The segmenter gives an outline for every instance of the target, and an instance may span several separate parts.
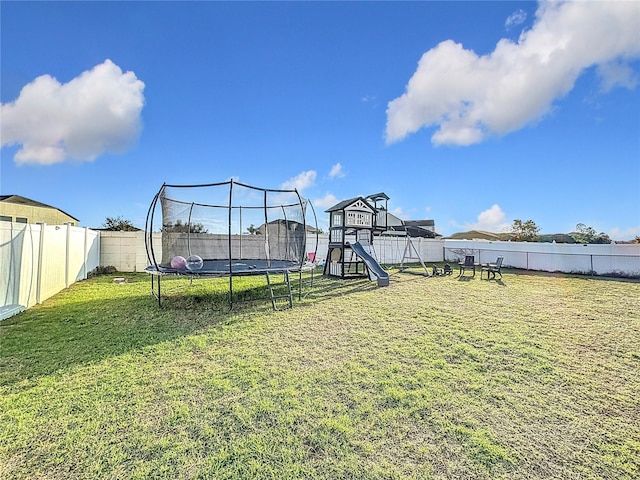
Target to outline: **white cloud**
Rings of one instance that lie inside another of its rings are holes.
[[[634,89],[638,83],[638,74],[627,64],[614,60],[614,61],[607,63],[598,66],[597,72],[601,79],[601,90],[606,93],[618,86],[626,88],[630,90]]]
[[[616,227],[610,230],[609,235],[611,239],[616,240],[631,240],[635,238],[640,235],[640,224],[639,226],[628,228],[624,230]]]
[[[518,26],[525,22],[527,15],[525,11],[521,9],[519,9],[512,14],[508,17],[505,23],[505,28],[509,29],[513,26]]]
[[[110,60],[106,61],[63,85],[50,75],[42,75],[24,87],[15,101],[1,105],[2,146],[21,144],[14,160],[19,164],[54,164],[70,159],[90,162],[103,153],[123,153],[138,139],[142,126],[140,114],[144,105],[143,84],[133,72],[124,72]]]
[[[458,228],[462,228],[465,230],[476,230],[494,232],[504,232],[510,230],[511,224],[506,221],[506,215],[499,205],[495,204],[487,210],[485,210],[478,215],[476,222],[467,223],[460,225],[454,222],[450,222],[450,224]]]
[[[522,33],[517,43],[504,39],[500,40],[491,54],[480,56],[451,40],[444,41],[424,54],[420,60],[416,71],[409,81],[404,94],[387,104],[386,143],[398,141],[424,127],[438,126],[431,140],[435,144],[469,145],[480,142],[490,136],[507,134],[539,119],[550,111],[554,101],[570,92],[580,74],[589,67],[599,66],[604,85],[623,85],[631,88],[635,85],[630,74],[629,62],[640,55],[640,2],[540,2],[533,28]]]
[[[329,208],[336,204],[340,201],[334,194],[327,192],[323,197],[319,198],[313,200],[314,207],[325,208],[323,209]]]
[[[402,220],[408,220],[409,218],[408,214],[407,213],[403,211],[402,207],[396,207],[396,208],[390,211],[390,213],[391,213]]]
[[[345,174],[342,166],[340,163],[336,163],[338,164],[333,165],[328,176],[332,179],[338,177],[336,178],[341,178],[345,176]]]
[[[310,170],[301,173],[294,177],[282,183],[281,188],[284,189],[296,189],[300,192],[309,187],[313,186],[317,175],[316,171]]]
[[[501,231],[507,225],[505,222],[506,215],[498,204],[494,204],[491,208],[480,213],[477,218],[477,222],[475,225],[476,229],[489,230],[498,228]]]

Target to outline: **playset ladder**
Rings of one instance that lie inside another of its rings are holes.
[[[276,306],[276,299],[287,298],[289,304],[289,308],[293,308],[293,296],[291,287],[290,280],[289,272],[285,270],[284,275],[285,282],[287,287],[287,294],[281,295],[274,295],[273,287],[270,280],[270,276],[269,272],[266,272],[266,277],[270,293],[271,300],[273,309],[278,310]]]

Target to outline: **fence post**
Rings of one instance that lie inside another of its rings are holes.
[[[66,229],[66,235],[65,258],[65,288],[69,288],[69,274],[70,252],[70,225],[65,223]]]
[[[41,304],[42,282],[43,258],[44,254],[45,236],[45,230],[46,224],[41,222],[40,227],[40,234],[38,252],[38,265],[37,269],[36,290],[36,303]]]
[[[88,252],[88,248],[87,250],[88,242],[88,227],[84,227],[84,236],[83,257],[83,280],[87,280],[87,272]]]

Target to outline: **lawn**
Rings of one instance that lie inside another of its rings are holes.
[[[640,281],[510,271],[499,281],[445,277],[432,278],[392,271],[390,287],[381,288],[366,280],[341,281],[317,276],[306,297],[287,310],[272,311],[270,302],[243,303],[229,312],[225,307],[227,280],[162,283],[168,298],[160,310],[149,292],[149,279],[143,274],[119,274],[128,280],[119,286],[107,275],[80,282],[42,304],[0,323],[0,478],[49,479],[250,479],[565,479],[638,478],[640,474]],[[265,293],[258,277],[239,279],[238,291]]]

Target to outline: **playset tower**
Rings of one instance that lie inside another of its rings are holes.
[[[365,264],[362,259],[354,252],[353,245],[357,242],[370,254],[374,232],[386,230],[386,202],[384,207],[379,203],[390,199],[384,193],[380,193],[366,197],[357,197],[342,201],[325,211],[330,214],[329,225],[329,244],[327,258],[324,270],[325,275],[343,278],[368,276]]]

